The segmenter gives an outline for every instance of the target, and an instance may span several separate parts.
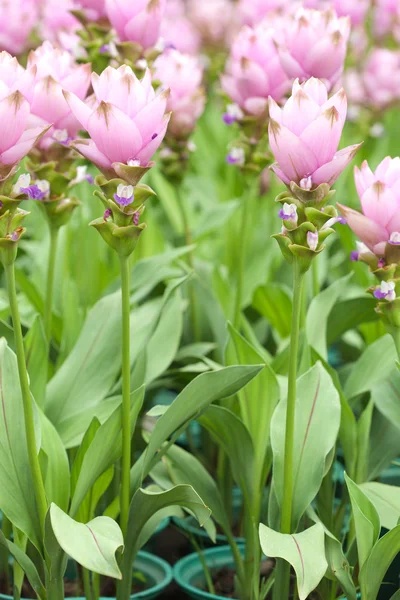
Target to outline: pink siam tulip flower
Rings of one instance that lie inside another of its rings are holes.
[[[165,136],[170,115],[165,113],[168,99],[168,90],[156,96],[152,85],[150,72],[148,69],[140,82],[129,66],[124,65],[117,69],[109,67],[100,75],[92,73],[92,81],[95,97],[90,106],[86,104],[73,93],[63,92],[72,112],[89,134],[92,140],[76,140],[74,146],[81,154],[91,161],[107,176],[115,176],[114,163],[146,167]]]
[[[400,5],[398,0],[376,0],[373,16],[373,27],[374,35],[379,39],[393,33],[399,42],[400,36]]]
[[[170,88],[170,94],[167,105],[167,110],[172,111],[172,115],[169,127],[169,131],[177,137],[185,137],[191,133],[198,119],[203,112],[205,104],[205,96],[201,86],[203,74],[203,69],[197,58],[183,54],[176,50],[169,50],[157,58],[154,64],[154,72],[155,78],[161,81],[163,88]]]
[[[94,19],[97,19],[106,15],[105,6],[105,0],[79,0],[79,4],[82,8],[88,10],[88,16]]]
[[[225,74],[221,76],[221,83],[224,90],[233,101],[249,114],[261,114],[266,108],[269,95],[279,102],[290,88],[290,82],[281,66],[273,38],[274,31],[266,22],[253,29],[247,26],[242,28],[233,45]]]
[[[287,185],[294,182],[305,190],[313,189],[324,183],[332,185],[357,152],[359,144],[337,151],[347,112],[347,100],[343,88],[329,99],[326,87],[320,80],[313,78],[301,85],[295,80],[292,94],[282,110],[271,97],[269,104],[270,123],[269,128],[269,139],[271,148],[277,163],[271,167],[278,177]]]
[[[377,108],[382,109],[395,102],[400,100],[400,51],[394,51],[387,49],[379,48],[375,48],[368,59],[363,75],[363,79],[368,102]]]
[[[250,26],[254,26],[256,25],[271,12],[282,10],[289,5],[290,0],[239,0],[238,7],[239,15],[242,23]]]
[[[217,46],[224,45],[231,40],[235,27],[235,13],[230,0],[189,0],[188,5],[188,15],[195,27],[201,34],[204,44],[210,46]]]
[[[179,16],[175,18],[166,18],[162,20],[160,34],[164,41],[167,48],[171,47],[175,48],[181,52],[194,55],[197,54],[201,46],[201,36],[189,19],[184,16]]]
[[[336,12],[339,17],[345,16],[349,16],[351,20],[352,25],[355,26],[362,24],[365,20],[368,10],[372,5],[371,0],[332,0],[332,4]]]
[[[329,9],[322,11],[301,8],[291,17],[286,19],[284,25],[276,33],[276,38],[278,45],[278,51],[282,66],[289,78],[298,78],[303,81],[315,76],[324,81],[330,87],[337,83],[342,75],[350,31],[350,19],[346,17],[338,18],[334,10]]]
[[[63,95],[63,89],[73,93],[82,100],[85,98],[90,85],[91,68],[90,64],[77,65],[71,55],[66,51],[58,48],[54,48],[50,42],[45,42],[36,50],[31,52],[28,59],[28,67],[37,67],[37,80],[34,91],[34,97],[31,109],[33,114],[40,118],[44,123],[53,125],[53,136],[55,133],[58,140],[57,131],[66,131],[66,139],[75,137],[80,128],[80,123],[73,115],[70,108]],[[50,145],[54,139],[50,134],[41,142],[42,146]]]
[[[107,15],[122,41],[129,41],[138,43],[145,49],[149,48],[154,46],[159,38],[161,22],[164,14],[166,4],[166,0],[106,0],[106,9]]]
[[[79,8],[79,6],[71,0],[43,0],[40,4],[41,18],[40,31],[41,39],[53,42],[59,42],[61,33],[72,34],[81,28],[81,23],[72,15],[71,10]]]
[[[373,173],[366,160],[362,165],[361,169],[355,168],[355,179],[357,190],[361,203],[362,213],[345,206],[338,205],[341,212],[345,217],[349,226],[361,241],[378,257],[384,256],[387,244],[394,245],[400,244],[400,157],[394,158],[386,157]]]
[[[0,50],[5,50],[13,54],[19,54],[23,52],[28,44],[28,39],[38,20],[38,12],[35,0],[0,0]]]
[[[0,52],[0,127],[2,134],[0,138],[0,176],[7,175],[18,162],[27,155],[46,130],[43,126],[37,127],[29,127],[29,120],[31,109],[30,105],[36,69],[32,68],[25,71],[18,63],[16,59],[12,57],[6,52]]]

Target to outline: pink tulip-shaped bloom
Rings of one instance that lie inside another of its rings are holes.
[[[74,146],[80,153],[91,161],[108,176],[113,174],[113,162],[141,166],[146,166],[164,138],[167,128],[170,114],[165,114],[168,97],[168,90],[156,95],[152,86],[151,75],[148,69],[140,82],[129,66],[124,65],[117,69],[107,67],[100,76],[95,73],[92,74],[92,84],[95,96],[89,106],[72,93],[63,92],[72,111],[83,127],[89,133],[91,140],[76,140]]]
[[[355,26],[362,24],[365,20],[368,10],[372,4],[371,0],[333,0],[332,4],[336,12],[339,17],[345,16],[349,16],[351,20],[352,25]]]
[[[4,175],[16,164],[28,154],[38,139],[42,136],[46,129],[42,126],[34,127],[29,126],[32,96],[36,71],[35,67],[24,70],[19,64],[16,58],[11,57],[7,52],[0,52],[0,129],[2,134],[0,138],[0,174]]]
[[[343,88],[329,99],[326,87],[320,80],[313,78],[301,85],[295,80],[292,94],[282,110],[271,97],[269,103],[270,122],[269,127],[269,140],[272,151],[277,163],[271,167],[278,177],[287,185],[293,182],[307,190],[313,189],[323,183],[332,185],[357,152],[359,144],[337,151],[347,112],[347,100]]]
[[[379,48],[375,48],[371,53],[367,61],[363,75],[363,79],[368,102],[377,108],[382,109],[400,99],[400,51],[394,51],[387,49]]]
[[[238,7],[239,15],[242,23],[251,26],[255,26],[271,12],[282,10],[289,5],[290,0],[239,0]]]
[[[221,76],[221,83],[224,90],[231,99],[249,114],[259,114],[265,111],[269,96],[279,102],[290,89],[290,82],[281,66],[273,38],[273,30],[266,21],[253,29],[247,26],[242,28],[232,47],[231,54],[227,64],[226,73]]]
[[[159,37],[161,23],[164,13],[167,0],[106,0],[106,11],[109,19],[122,41],[128,41],[135,42],[141,45],[144,50],[155,45]]]
[[[201,36],[195,27],[187,17],[183,16],[179,16],[175,18],[164,18],[161,24],[160,33],[166,47],[172,47],[186,54],[197,54],[201,46]]]
[[[330,9],[322,11],[301,8],[291,17],[287,17],[283,26],[276,31],[276,39],[278,46],[278,51],[282,66],[290,78],[298,78],[303,81],[311,77],[316,77],[324,81],[330,87],[337,83],[343,71],[350,31],[350,20],[347,16],[338,18],[334,10]]]
[[[194,128],[196,122],[203,112],[205,104],[205,96],[201,86],[203,69],[196,57],[183,54],[176,50],[171,49],[158,57],[154,64],[154,72],[155,78],[161,81],[162,87],[171,89],[166,109],[173,112],[169,126],[169,132],[178,137],[186,137]]]
[[[105,8],[105,0],[79,0],[80,6],[87,11],[87,14],[90,18],[97,19],[106,15]]]
[[[14,54],[19,54],[23,52],[27,45],[28,39],[38,19],[38,12],[35,0],[0,0],[0,50],[5,50]]]
[[[400,27],[400,5],[398,0],[376,0],[373,15],[373,31],[375,36],[380,39],[392,33],[399,39]]]
[[[31,111],[45,124],[53,124],[53,129],[40,144],[46,146],[51,144],[53,140],[52,135],[61,140],[58,130],[65,132],[64,140],[75,137],[80,128],[80,124],[73,114],[63,94],[63,89],[73,93],[82,100],[85,98],[90,85],[91,68],[90,64],[80,65],[76,64],[71,54],[64,50],[58,48],[54,48],[50,42],[45,42],[36,50],[31,52],[28,59],[28,67],[37,67],[37,78],[34,90],[34,96]]]
[[[213,46],[225,45],[231,38],[235,25],[235,14],[232,4],[229,0],[189,0],[188,5],[188,16],[200,33],[205,44]]]
[[[377,256],[384,256],[387,243],[395,245],[400,243],[400,157],[394,158],[386,157],[373,173],[366,160],[362,165],[361,169],[355,168],[355,181],[362,208],[362,213],[345,206],[339,205],[340,210],[347,220],[348,224],[361,241]]]

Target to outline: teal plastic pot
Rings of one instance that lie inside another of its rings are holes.
[[[140,551],[136,559],[134,566],[134,570],[143,574],[150,586],[145,590],[134,594],[130,597],[135,600],[151,600],[159,597],[172,581],[173,577],[172,569],[168,563],[156,556],[144,551]],[[12,596],[0,594],[0,600],[13,600]],[[85,598],[76,598],[73,600],[85,600]],[[110,598],[102,598],[99,600],[110,600]]]
[[[226,600],[226,597],[213,595],[207,591],[207,586],[202,565],[198,553],[194,553],[185,557],[176,563],[173,571],[174,579],[181,589],[191,598],[198,600],[202,600],[206,599],[215,600],[219,599]],[[208,549],[203,552],[203,557],[209,569],[214,572],[224,567],[235,568],[235,563],[229,546],[221,546]],[[239,550],[244,554],[244,548],[242,545]]]

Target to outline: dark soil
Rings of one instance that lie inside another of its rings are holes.
[[[76,597],[79,593],[79,583],[74,580],[74,581],[66,579],[64,583],[64,592],[66,598],[71,597]],[[29,582],[25,579],[22,586],[21,597],[27,599],[36,599],[37,597]],[[13,593],[12,585],[10,582],[7,586],[4,575],[0,579],[0,593],[8,595],[12,597]]]

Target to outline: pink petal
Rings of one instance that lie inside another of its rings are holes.
[[[276,121],[277,123],[282,124],[282,110],[280,106],[275,102],[275,100],[270,97],[269,97],[268,101],[269,113],[270,118]]]
[[[317,169],[312,175],[312,180],[315,185],[318,185],[322,183],[327,183],[331,186],[340,175],[347,165],[351,162],[361,145],[362,144],[355,144],[339,151],[330,162]]]
[[[253,97],[247,99],[244,104],[245,109],[249,114],[257,116],[262,115],[267,109],[267,99],[260,97]]]
[[[373,184],[376,179],[368,164],[367,160],[364,160],[360,169],[357,167],[354,168],[355,185],[360,199],[364,193],[369,186]]]
[[[65,91],[63,93],[64,97],[70,108],[72,112],[81,124],[83,128],[87,130],[89,117],[92,115],[92,109],[75,95],[69,92]]]
[[[342,121],[345,122],[347,114],[347,97],[345,92],[343,88],[327,100],[322,106],[321,109],[322,112],[327,110],[334,106],[337,110],[339,114]]]
[[[36,75],[37,69],[36,65],[26,69],[22,75],[18,78],[14,85],[10,87],[10,91],[20,91],[31,104],[34,92],[34,86]]]
[[[222,88],[227,95],[229,96],[232,101],[236,103],[243,108],[244,104],[243,105],[244,100],[238,89],[235,78],[231,75],[223,74],[220,78]]]
[[[277,176],[281,181],[287,185],[291,184],[290,183],[290,181],[279,167],[277,163],[275,163],[271,165],[270,168]]]
[[[0,121],[1,125],[0,148],[0,152],[3,152],[14,145],[20,138],[26,126],[30,111],[30,106],[28,102],[21,93],[17,91],[0,101]]]
[[[319,165],[325,164],[333,159],[338,147],[344,123],[340,118],[339,114],[333,106],[312,122],[303,132],[299,137],[314,153],[318,160]]]
[[[398,211],[397,200],[391,189],[383,183],[378,181],[368,188],[360,198],[363,211],[365,215],[383,227],[386,227],[388,223],[392,218],[394,214]]]
[[[134,118],[134,122],[140,132],[144,145],[151,141],[152,135],[156,133],[166,111],[167,101],[170,94],[169,90],[166,90],[155,97],[155,99],[148,103]]]
[[[282,113],[282,123],[296,135],[300,135],[309,124],[313,122],[320,113],[320,106],[302,89],[300,89],[289,98],[284,107]]]
[[[294,78],[298,77],[302,80],[307,77],[307,74],[299,63],[293,57],[290,52],[279,46],[278,49],[278,53],[283,70],[284,70],[289,78]]]
[[[0,162],[4,164],[16,164],[29,153],[35,144],[46,132],[48,128],[43,129],[42,127],[39,128],[27,129],[22,135],[15,145],[4,152],[0,156]]]
[[[357,237],[372,250],[373,250],[376,245],[382,242],[386,242],[389,238],[388,233],[385,228],[376,223],[371,219],[365,216],[359,212],[340,204],[336,204],[340,212],[346,219],[348,224]]]
[[[290,131],[287,127],[280,125],[275,121],[271,120],[269,126],[269,141],[274,156],[279,165],[280,169],[284,172],[286,177],[291,181],[299,182],[303,178],[313,173],[318,167],[318,162],[314,154],[302,140]]]
[[[142,166],[146,166],[160,145],[166,133],[168,125],[170,118],[171,114],[166,114],[163,119],[162,126],[158,133],[157,132],[157,137],[152,140],[144,147],[141,150],[136,156],[132,156],[132,158],[140,160]]]
[[[75,94],[82,100],[86,97],[91,81],[91,64],[84,64],[74,69],[70,75],[66,77],[62,80],[62,87],[66,90]]]
[[[112,162],[118,162],[127,163],[128,160],[135,157],[143,145],[142,138],[138,129],[134,122],[124,113],[121,110],[109,103],[101,102],[98,108],[90,117],[88,123],[88,132],[98,148]]]
[[[49,123],[54,124],[58,128],[57,122],[70,113],[70,108],[63,94],[63,90],[60,84],[51,77],[50,76],[43,79],[36,84],[34,98],[31,109],[33,114],[35,114],[45,120]]]
[[[73,147],[81,154],[90,161],[101,169],[111,169],[111,163],[109,159],[103,154],[99,150],[95,144],[92,140],[77,140],[73,143]]]
[[[302,88],[321,108],[328,99],[328,91],[326,85],[320,80],[314,77],[312,77],[303,84]]]

